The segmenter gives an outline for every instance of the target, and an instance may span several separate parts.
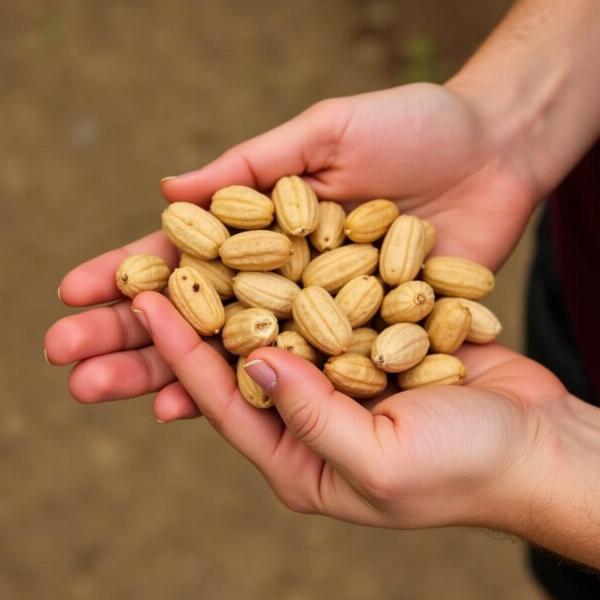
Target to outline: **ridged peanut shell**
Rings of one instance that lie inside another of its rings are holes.
[[[502,326],[498,318],[489,308],[475,301],[463,298],[445,298],[438,301],[439,304],[451,302],[455,300],[459,302],[468,309],[471,315],[471,322],[465,340],[472,343],[483,344],[493,342],[502,331]]]
[[[348,353],[360,354],[364,356],[370,357],[373,343],[378,335],[377,331],[368,327],[361,327],[353,329],[352,334],[351,342],[348,348]]]
[[[419,363],[426,355],[430,345],[427,333],[423,328],[415,324],[407,323],[399,323],[384,329],[375,340],[372,347],[371,357],[376,366],[387,372],[397,373],[407,370]]]
[[[233,354],[245,356],[257,348],[271,345],[275,340],[278,334],[278,323],[276,318],[270,311],[260,308],[248,308],[233,315],[226,321],[223,328],[222,337],[224,347]]]
[[[398,375],[398,384],[401,389],[410,389],[435,384],[442,385],[461,385],[464,381],[467,374],[467,370],[461,361],[457,357],[446,354],[432,354],[427,356],[416,366]]]
[[[324,372],[336,390],[357,398],[369,398],[377,395],[384,391],[387,386],[387,376],[385,372],[375,366],[370,358],[360,354],[345,353],[338,356],[332,357],[325,363]]]
[[[239,357],[237,364],[237,371],[236,369],[238,387],[243,398],[251,405],[260,409],[267,409],[273,405],[272,399],[263,390],[249,375],[244,368],[246,361],[246,357]]]
[[[414,279],[421,269],[425,255],[425,234],[423,225],[420,219],[409,215],[402,215],[395,220],[387,231],[381,248],[379,264],[379,271],[382,278],[387,285],[397,285]]]
[[[353,279],[344,285],[335,297],[336,302],[349,319],[350,323],[353,328],[359,327],[369,321],[375,314],[379,308],[383,299],[384,291],[382,285],[375,276],[364,275]]]
[[[344,225],[346,217],[346,213],[339,203],[328,201],[322,201],[318,203],[319,217],[317,228],[310,234],[310,240],[313,246],[321,253],[332,250],[340,246],[344,240]]]
[[[212,197],[210,212],[222,222],[234,228],[246,230],[263,229],[270,225],[274,216],[274,205],[270,198],[249,187],[240,185],[233,185],[218,190]]]
[[[372,242],[382,237],[387,231],[390,226],[399,215],[399,210],[395,203],[389,200],[381,199],[376,199],[365,203],[359,206],[348,214],[345,221],[344,230],[346,236],[355,242],[362,243],[367,243]]]
[[[452,354],[461,346],[465,339],[471,323],[471,315],[468,308],[463,305],[459,300],[444,300],[436,302],[432,311],[425,322],[425,328],[429,337],[432,350],[437,353]]]
[[[425,240],[425,256],[429,255],[433,249],[436,243],[437,239],[437,234],[435,229],[433,225],[429,221],[421,219],[424,228]]]
[[[384,297],[381,308],[381,316],[387,323],[392,324],[403,322],[415,323],[426,317],[430,313],[434,306],[435,300],[433,289],[427,283],[420,281],[411,281],[401,284],[391,291]]]
[[[294,175],[280,178],[274,187],[272,195],[277,221],[283,231],[292,236],[306,236],[316,229],[318,222],[318,200],[312,188],[298,176]]]
[[[293,331],[282,331],[277,337],[275,341],[275,346],[280,349],[285,350],[297,355],[314,364],[318,364],[320,360],[320,355],[318,351],[306,341],[306,340],[300,333]]]
[[[291,316],[293,299],[300,290],[299,285],[277,273],[244,271],[237,274],[233,280],[233,290],[238,300],[247,306],[264,308],[274,313],[276,317],[284,319]]]
[[[278,270],[283,276],[295,282],[300,281],[304,270],[310,261],[310,248],[306,237],[288,236],[292,245],[292,252],[289,260]],[[278,225],[274,225],[273,230],[279,233],[283,233],[283,231]]]
[[[225,315],[221,299],[212,284],[199,272],[189,267],[181,267],[174,270],[169,278],[168,285],[169,297],[171,301],[183,316],[200,334],[208,336],[217,334],[225,322]]]
[[[198,271],[208,279],[222,299],[227,299],[233,296],[232,280],[234,275],[234,271],[225,265],[218,259],[207,261],[200,259],[184,253],[181,257],[179,267],[189,267]]]
[[[126,296],[133,298],[139,293],[146,291],[152,291],[161,292],[166,286],[170,273],[170,269],[166,263],[162,258],[155,256],[143,254],[136,254],[128,257],[120,264],[116,272],[115,279],[118,289]]]
[[[315,347],[325,353],[332,356],[345,352],[350,345],[352,334],[352,330],[349,320],[326,290],[317,286],[310,286],[299,292],[293,300],[293,318],[304,338]]]
[[[446,257],[438,256],[427,259],[423,269],[423,279],[430,284],[436,293],[447,296],[459,297],[474,300],[481,299],[487,295],[494,289],[495,281],[493,273],[485,267],[467,259],[455,257]]]
[[[173,202],[162,214],[162,223],[163,229],[174,245],[184,252],[205,260],[211,260],[217,257],[219,249],[224,242],[229,238],[229,233],[226,227],[208,211],[194,204],[185,202]]]
[[[378,259],[378,249],[369,244],[349,244],[320,255],[311,261],[305,269],[302,278],[303,283],[305,287],[316,285],[322,287],[330,292],[335,292],[351,280],[362,275],[369,275],[376,270]]]
[[[219,254],[224,264],[234,269],[246,271],[270,271],[281,267],[288,261],[292,252],[292,243],[287,236],[276,232],[265,230],[241,232],[230,237],[219,249]]]

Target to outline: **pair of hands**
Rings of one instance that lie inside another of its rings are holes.
[[[153,413],[161,421],[202,416],[261,470],[279,498],[293,510],[321,513],[364,524],[406,528],[460,524],[483,525],[517,532],[523,529],[516,523],[529,509],[527,497],[551,467],[548,450],[561,437],[555,424],[569,409],[567,393],[559,381],[543,367],[498,345],[462,348],[460,355],[470,373],[465,387],[438,386],[400,393],[391,392],[362,405],[337,392],[319,370],[291,354],[271,348],[258,349],[249,358],[264,361],[248,372],[268,383],[278,412],[256,410],[244,402],[236,387],[234,372],[211,340],[203,341],[163,296],[153,293],[140,294],[132,303],[120,299],[113,277],[117,266],[130,252],[156,254],[175,267],[178,252],[160,231],[122,248],[106,253],[70,271],[61,282],[60,295],[65,304],[76,307],[118,302],[59,320],[47,332],[45,343],[49,361],[61,365],[77,362],[70,375],[70,391],[80,402],[93,403],[157,392]],[[374,93],[321,102],[280,127],[235,147],[199,171],[162,181],[163,192],[169,201],[193,201],[205,206],[215,189],[235,183],[268,190],[280,176],[302,172],[320,198],[351,202],[378,197],[397,199],[401,210],[430,220],[439,232],[435,253],[465,256],[496,270],[511,251],[535,205],[532,189],[497,144],[492,132],[470,101],[448,87],[419,83]]]

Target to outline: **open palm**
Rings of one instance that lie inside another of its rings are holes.
[[[245,403],[237,387],[234,370],[212,346],[202,341],[166,298],[150,291],[133,300],[159,351],[192,401],[215,428],[260,469],[285,505],[302,512],[316,512],[365,524],[396,527],[421,527],[458,523],[489,524],[489,498],[501,498],[508,486],[525,494],[536,482],[519,471],[522,463],[535,457],[555,435],[553,420],[568,411],[566,391],[557,379],[543,367],[500,346],[463,348],[462,357],[470,372],[466,387],[435,386],[403,392],[363,405],[334,390],[326,377],[313,365],[286,351],[265,347],[251,353],[249,360],[261,360],[273,370],[277,382],[272,393],[277,412],[259,410]]]
[[[378,197],[396,198],[401,209],[431,220],[438,230],[438,242],[433,254],[453,254],[473,259],[495,269],[503,262],[517,240],[534,204],[522,176],[495,153],[494,144],[474,110],[461,97],[443,87],[430,84],[417,84],[374,93],[324,101],[271,131],[239,145],[199,171],[163,181],[163,192],[169,201],[187,200],[206,205],[215,189],[238,182],[268,190],[280,176],[302,172],[322,199],[357,201]],[[46,335],[46,351],[52,363],[65,364],[81,361],[71,373],[70,391],[82,401],[91,402],[130,397],[158,391],[154,414],[163,421],[197,414],[195,406],[186,400],[172,370],[157,351],[147,333],[130,313],[129,302],[122,301],[109,307],[98,308],[58,321]],[[114,282],[114,271],[128,253],[147,253],[162,256],[173,267],[177,261],[177,251],[160,231],[88,262],[73,270],[63,279],[60,290],[64,303],[75,306],[86,306],[118,300],[120,296]]]

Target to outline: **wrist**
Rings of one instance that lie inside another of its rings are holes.
[[[509,476],[509,483],[504,482],[504,488],[509,490],[504,509],[498,511],[492,519],[494,527],[522,537],[557,554],[596,568],[600,568],[600,410],[569,395],[561,406],[538,408],[531,424],[531,434],[526,453]]]

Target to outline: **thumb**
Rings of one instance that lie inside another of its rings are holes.
[[[341,471],[355,479],[357,474],[370,467],[364,461],[372,454],[370,450],[376,444],[372,414],[364,407],[349,397],[334,390],[330,382],[317,367],[290,352],[272,348],[260,348],[249,355],[245,368],[250,377],[270,395],[282,419],[293,434]]]
[[[337,141],[336,132],[340,119],[343,115],[339,108],[332,110],[334,101],[327,101],[316,104],[287,122],[263,134],[235,146],[202,168],[179,176],[162,178],[161,185],[162,193],[169,202],[184,201],[206,204],[214,192],[223,187],[234,184],[250,186],[262,190],[269,190],[280,177],[293,174],[314,173],[327,167],[333,155],[332,146]]]

